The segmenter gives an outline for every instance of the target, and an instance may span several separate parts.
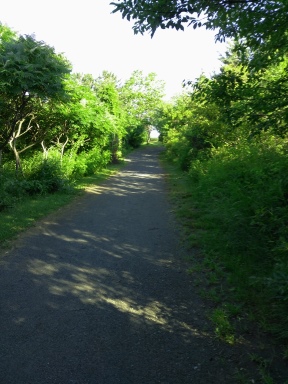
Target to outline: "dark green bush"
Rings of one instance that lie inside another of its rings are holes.
[[[134,127],[130,127],[128,134],[126,135],[125,142],[126,147],[129,148],[129,147],[136,148],[140,147],[141,145],[145,140],[145,130],[143,126],[141,125]]]
[[[288,227],[288,179],[287,172],[288,166],[287,145],[285,141],[271,137],[257,142],[247,142],[237,146],[228,146],[214,151],[213,156],[205,161],[191,161],[190,173],[192,180],[193,197],[200,207],[208,229],[203,235],[203,247],[206,253],[216,255],[225,266],[228,273],[230,283],[237,287],[240,296],[252,304],[266,309],[271,306],[269,316],[274,317],[277,312],[278,330],[285,325],[284,314],[288,312],[282,310],[283,315],[279,321],[280,308],[287,306],[288,294]],[[270,301],[274,301],[273,307]]]
[[[16,197],[14,196],[6,190],[7,176],[3,171],[2,172],[0,175],[0,211],[1,211],[12,206],[15,203]]]
[[[55,160],[50,160],[48,159],[39,164],[33,172],[29,176],[26,186],[26,192],[30,195],[42,193],[54,193],[63,189],[67,183],[62,174],[62,173],[59,161]]]
[[[32,196],[42,194],[49,194],[68,189],[70,191],[72,182],[84,176],[94,174],[105,167],[111,160],[111,151],[95,146],[88,153],[84,152],[77,154],[73,152],[68,152],[62,159],[58,150],[50,150],[48,159],[43,160],[43,154],[40,152],[35,153],[31,156],[24,157],[22,161],[22,170],[16,174],[14,162],[9,162],[5,163],[5,169],[2,169],[0,175],[0,211],[12,206],[19,200],[27,196]]]

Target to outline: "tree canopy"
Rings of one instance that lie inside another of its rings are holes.
[[[46,102],[50,99],[55,98],[64,97],[63,79],[70,71],[70,65],[66,59],[55,53],[54,49],[42,42],[36,41],[33,36],[17,36],[7,27],[0,27],[0,33],[1,37],[0,42],[0,89],[1,93],[0,102],[0,124],[1,128],[0,137],[0,151],[9,143],[13,150],[16,156],[16,166],[20,167],[20,161],[16,146],[16,142],[19,137],[32,130],[31,122],[35,119],[35,113],[41,103]],[[33,145],[31,141],[27,148]]]
[[[135,22],[133,28],[135,33],[141,33],[148,32],[153,36],[157,29],[173,28],[177,30],[184,30],[184,26],[191,26],[195,29],[199,27],[203,26],[210,30],[216,30],[216,41],[222,41],[226,38],[238,38],[245,39],[250,47],[257,49],[261,49],[266,55],[282,56],[287,48],[288,36],[287,32],[288,28],[288,2],[284,0],[177,0],[159,0],[155,1],[147,0],[119,0],[111,3],[114,7],[113,13],[118,12],[122,13],[122,17]]]
[[[38,151],[42,152],[45,160],[56,157],[64,168],[65,160],[67,164],[66,175],[81,174],[92,172],[110,161],[117,162],[126,148],[139,146],[145,139],[148,128],[153,125],[155,119],[154,112],[164,95],[163,90],[164,84],[157,79],[154,73],[145,76],[139,71],[135,71],[123,85],[112,72],[103,71],[102,75],[95,79],[89,74],[71,74],[71,65],[65,57],[55,52],[53,48],[29,35],[19,36],[8,27],[0,24],[0,168],[7,165],[14,154],[17,173],[23,176],[25,172],[23,162]]]
[[[181,216],[191,223],[191,231],[199,229],[198,241],[194,236],[190,243],[202,245],[204,259],[203,266],[212,259],[219,261],[220,270],[230,275],[227,279],[232,285],[237,298],[244,298],[243,303],[261,321],[265,317],[265,330],[276,334],[278,339],[287,339],[288,259],[288,180],[286,171],[288,166],[288,57],[261,68],[252,70],[249,61],[254,59],[252,49],[245,50],[237,41],[232,44],[222,61],[220,71],[209,77],[202,74],[194,82],[190,82],[191,90],[176,97],[160,110],[157,128],[161,134],[160,138],[165,145],[165,157],[172,162],[172,167],[177,166],[185,172],[178,185],[177,193],[181,193],[184,183],[188,181],[186,189],[182,193]],[[254,299],[251,295],[251,291],[256,292]],[[172,184],[177,185],[176,176]],[[221,282],[219,291],[223,289]]]

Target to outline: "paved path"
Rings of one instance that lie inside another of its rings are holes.
[[[215,342],[213,335],[206,323],[204,304],[194,292],[193,286],[181,260],[182,254],[170,207],[166,197],[166,184],[156,156],[161,149],[151,146],[132,154],[124,170],[104,182],[101,186],[91,188],[84,197],[43,220],[36,229],[29,230],[1,260],[0,277],[0,384],[152,384],[156,383],[171,384],[204,384],[234,383],[232,377],[238,363],[237,357],[225,346]]]

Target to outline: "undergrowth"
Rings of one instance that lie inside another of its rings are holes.
[[[100,169],[99,164],[96,172],[95,168],[89,175],[78,175],[78,179],[68,178],[63,175],[63,171],[57,162],[51,161],[38,161],[35,158],[32,165],[31,161],[24,164],[25,174],[18,175],[11,169],[4,169],[0,174],[0,244],[1,248],[5,247],[16,236],[28,227],[33,226],[37,220],[54,211],[71,201],[81,193],[91,184],[97,184],[118,170],[122,163],[107,166]]]
[[[214,289],[225,281],[226,289],[225,295],[218,290],[219,301],[231,300],[245,308],[251,318],[259,323],[263,330],[270,332],[284,342],[288,342],[288,234],[287,230],[288,220],[288,181],[287,170],[288,166],[287,147],[286,141],[269,137],[257,142],[247,142],[237,145],[225,146],[216,150],[206,160],[192,160],[188,173],[178,173],[177,179],[172,180],[172,189],[177,190],[178,212],[185,230],[185,237],[192,247],[200,248],[203,256],[201,261],[202,267],[215,276],[212,284]],[[220,312],[222,320],[227,318]],[[220,333],[223,331],[218,327]]]

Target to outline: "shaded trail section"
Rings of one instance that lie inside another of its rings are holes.
[[[40,221],[38,226],[28,231],[16,242],[14,248],[1,258],[0,273],[0,384],[28,384],[73,384],[186,383],[233,383],[233,374],[237,365],[237,358],[215,340],[205,320],[203,303],[193,290],[193,286],[181,260],[182,252],[170,207],[166,197],[166,188],[163,172],[158,162],[159,147],[148,146],[133,153],[128,159],[124,169],[98,186],[91,187],[85,195],[72,204]]]

